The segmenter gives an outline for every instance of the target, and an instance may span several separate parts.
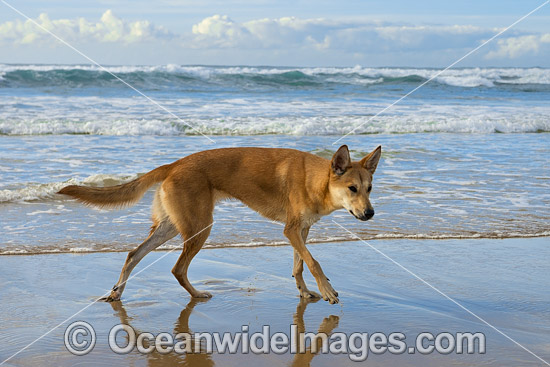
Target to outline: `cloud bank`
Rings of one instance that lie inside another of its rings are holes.
[[[0,24],[0,44],[3,48],[30,45],[56,45],[55,39],[40,27],[49,30],[73,45],[85,44],[136,46],[154,43],[163,44],[171,48],[170,52],[191,50],[229,55],[240,53],[250,55],[255,52],[256,57],[261,54],[281,52],[309,55],[332,55],[333,59],[338,55],[353,55],[367,59],[381,54],[398,55],[402,58],[412,54],[419,60],[430,53],[432,58],[437,57],[439,52],[445,52],[449,55],[463,54],[497,33],[500,29],[486,28],[469,25],[422,25],[400,24],[370,20],[333,20],[324,18],[304,19],[292,17],[257,19],[239,23],[224,15],[214,15],[203,19],[186,32],[177,34],[146,20],[128,21],[118,17],[108,10],[95,22],[83,18],[51,20],[45,12],[35,20],[41,27],[30,21],[15,20]],[[485,60],[526,58],[533,55],[550,54],[550,34],[537,34],[511,30],[484,49],[481,54]],[[144,49],[144,54],[152,51]]]
[[[487,29],[471,26],[413,26],[395,25],[379,22],[357,22],[335,21],[324,19],[300,19],[292,17],[254,20],[242,23],[233,22],[228,16],[215,15],[204,19],[199,23],[193,26],[192,31],[196,38],[190,40],[192,46],[203,47],[283,48],[290,47],[312,47],[317,49],[354,50],[375,49],[380,51],[445,48],[468,47],[485,37],[491,37],[497,30]]]

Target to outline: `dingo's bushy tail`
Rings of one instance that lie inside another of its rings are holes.
[[[139,201],[148,189],[156,183],[161,182],[167,177],[171,169],[172,164],[168,164],[157,168],[130,182],[119,185],[107,187],[91,187],[75,185],[66,186],[57,193],[71,196],[88,205],[104,208],[111,207],[122,207],[132,205]]]

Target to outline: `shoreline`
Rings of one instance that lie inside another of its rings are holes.
[[[339,238],[333,239],[308,241],[306,245],[332,244],[341,242],[345,243],[361,241],[397,241],[401,240],[418,241],[435,241],[458,240],[498,240],[521,239],[550,238],[550,231],[543,231],[545,232],[534,234],[524,234],[500,236],[486,236],[482,235],[464,236],[448,236],[442,235],[426,236],[404,235],[391,236],[387,235],[358,240],[357,238]],[[137,242],[134,246],[127,249],[88,250],[83,248],[73,251],[55,250],[30,253],[0,253],[0,258],[12,256],[25,256],[79,254],[116,253],[127,253],[139,245]],[[255,244],[245,244],[213,245],[205,244],[201,250],[228,249],[275,247],[290,247],[291,245],[287,242],[279,243]],[[172,248],[161,248],[152,250],[152,252],[172,252],[177,250],[181,250],[181,246]]]

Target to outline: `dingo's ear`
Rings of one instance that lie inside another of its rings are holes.
[[[332,160],[332,164],[331,164],[333,172],[338,175],[342,175],[351,165],[351,160],[348,149],[347,145],[342,145],[333,156]]]
[[[372,174],[374,174],[381,156],[381,146],[379,146],[375,149],[360,161],[360,164],[365,168]]]

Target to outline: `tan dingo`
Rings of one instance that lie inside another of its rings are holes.
[[[304,260],[316,281],[322,298],[332,303],[338,303],[338,294],[332,287],[317,261],[312,256],[305,245],[310,227],[322,217],[336,210],[344,208],[357,218],[364,221],[369,219],[375,214],[368,197],[372,188],[372,179],[381,155],[380,146],[358,162],[351,161],[347,145],[342,145],[330,160],[308,153],[290,149],[266,148],[227,148],[204,151],[190,155],[173,163],[159,167],[131,182],[111,187],[95,188],[71,185],[62,189],[58,193],[71,196],[85,203],[101,207],[114,207],[132,204],[138,201],[153,184],[162,183],[155,193],[152,218],[153,224],[149,237],[139,246],[129,253],[120,276],[107,301],[119,300],[132,270],[146,254],[180,233],[185,241],[183,251],[172,270],[179,283],[194,297],[212,297],[209,293],[196,290],[187,279],[187,271],[191,261],[201,248],[209,235],[213,218],[213,210],[217,201],[229,198],[237,199],[267,218],[284,223],[284,232],[294,249],[294,259],[293,274],[301,297],[309,298],[320,297],[317,293],[308,290],[302,276]]]

